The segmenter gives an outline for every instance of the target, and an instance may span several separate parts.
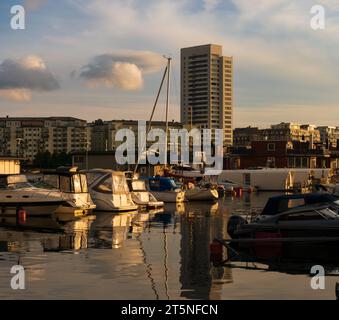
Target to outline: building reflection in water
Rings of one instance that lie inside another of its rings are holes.
[[[227,237],[227,227],[226,229],[227,216],[219,212],[218,207],[218,203],[213,204],[203,203],[192,203],[187,203],[185,213],[180,216],[181,240],[180,250],[181,258],[181,268],[180,272],[181,292],[181,297],[192,299],[211,299],[216,300],[221,298],[222,287],[225,283],[232,282],[232,275],[231,270],[220,267],[213,267],[210,262],[210,253],[209,244],[216,238],[223,238]]]

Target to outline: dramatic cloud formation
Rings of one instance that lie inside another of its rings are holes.
[[[89,86],[94,87],[102,84],[111,87],[115,87],[122,90],[131,91],[141,89],[143,86],[143,75],[157,72],[164,64],[164,60],[158,54],[151,52],[126,51],[116,53],[100,55],[93,58],[88,65],[81,68],[80,77],[86,79]]]
[[[19,60],[5,59],[0,65],[0,97],[4,97],[10,99],[18,101],[27,101],[31,99],[31,91],[51,91],[59,88],[59,83],[47,68],[43,60],[37,56],[28,56]]]
[[[339,54],[339,0],[333,0],[148,0],[61,0],[57,1],[27,0],[30,5],[40,3],[39,11],[28,16],[26,32],[14,32],[9,28],[1,28],[0,43],[6,43],[1,48],[1,57],[11,57],[14,52],[26,55],[33,51],[47,57],[49,66],[58,72],[58,79],[64,83],[62,90],[46,95],[37,95],[21,109],[15,102],[2,103],[2,112],[22,114],[41,113],[47,114],[50,109],[53,113],[83,116],[89,119],[102,118],[111,119],[113,110],[122,118],[144,119],[153,106],[155,92],[159,85],[161,74],[155,72],[166,63],[161,56],[140,54],[144,50],[172,55],[174,63],[172,78],[171,103],[171,118],[179,119],[180,89],[180,48],[207,43],[215,43],[223,46],[225,55],[234,56],[235,110],[235,126],[285,121],[297,121],[330,124],[339,116],[338,102],[339,98]],[[310,26],[311,15],[310,10],[314,4],[324,5],[326,12],[326,29],[314,31]],[[71,70],[78,70],[75,74],[90,85],[125,89],[115,91],[113,100],[111,90],[84,90],[79,82],[69,78]],[[15,90],[15,96],[27,97],[31,92]],[[6,10],[0,10],[0,21],[9,19]],[[13,91],[2,91],[2,95],[13,96]],[[98,53],[113,53],[99,58]],[[144,81],[145,87],[139,91],[131,91],[141,87]],[[163,120],[163,114],[158,113],[157,119]],[[117,51],[122,49],[134,50],[121,52]],[[97,57],[89,62],[88,57]],[[7,0],[15,4],[18,0]]]

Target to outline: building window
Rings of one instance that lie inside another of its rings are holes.
[[[267,151],[275,151],[276,150],[275,145],[274,143],[268,143],[267,147]]]

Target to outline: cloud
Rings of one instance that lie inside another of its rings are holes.
[[[36,10],[38,9],[45,4],[48,0],[25,0],[24,3],[24,7],[29,10]]]
[[[25,101],[30,100],[32,91],[44,92],[59,89],[59,83],[50,71],[49,71],[44,62],[40,57],[31,55],[19,60],[7,59],[0,64],[0,97],[4,97],[10,99],[20,101]]]
[[[204,8],[207,10],[211,10],[215,9],[220,3],[220,0],[203,0]]]
[[[101,85],[105,85],[109,87],[115,87],[122,90],[131,91],[141,89],[144,82],[143,75],[158,72],[164,65],[164,59],[159,55],[153,52],[137,51],[121,51],[115,53],[100,55],[93,58],[88,64],[81,68],[79,76],[87,81],[89,86],[94,87]]]
[[[9,100],[20,101],[27,101],[31,100],[31,93],[29,90],[23,89],[0,89],[0,97],[5,98]]]

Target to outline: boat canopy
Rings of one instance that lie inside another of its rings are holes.
[[[327,205],[308,205],[304,207],[300,207],[292,209],[270,217],[265,220],[262,220],[257,223],[265,223],[277,221],[305,221],[322,220],[326,220],[339,219],[338,209],[329,204]]]
[[[85,174],[76,173],[68,174],[60,174],[54,171],[54,174],[50,173],[43,175],[43,182],[49,186],[58,189],[63,192],[68,193],[88,193],[87,178]]]
[[[156,191],[160,192],[169,191],[175,190],[180,188],[178,186],[173,179],[166,177],[148,177],[143,179],[147,180],[149,185],[150,191]]]
[[[269,199],[266,205],[261,214],[261,215],[265,215],[269,216],[278,214],[293,208],[307,206],[307,205],[329,203],[334,203],[339,200],[339,198],[330,194],[302,194],[298,195],[286,195],[273,197]]]
[[[95,190],[102,193],[117,194],[125,194],[129,193],[129,190],[126,179],[124,174],[118,174],[111,173],[111,174],[106,175],[92,188]]]

